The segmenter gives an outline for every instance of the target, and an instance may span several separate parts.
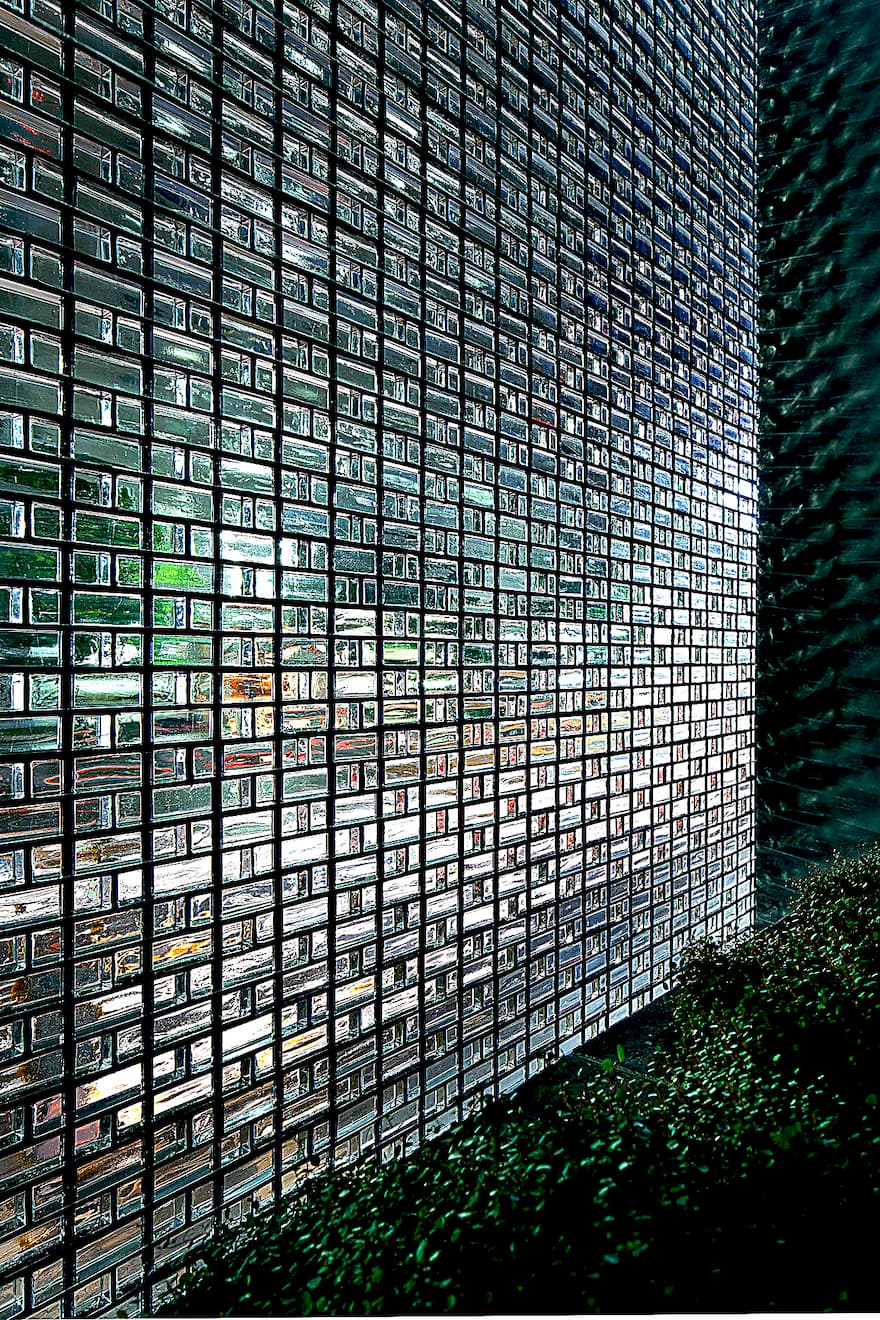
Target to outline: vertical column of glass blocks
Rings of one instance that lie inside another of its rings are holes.
[[[584,1027],[585,874],[593,859],[594,842],[587,837],[594,794],[588,794],[584,767],[585,745],[595,707],[595,664],[584,656],[595,623],[588,619],[584,566],[586,524],[592,514],[590,492],[585,482],[586,438],[585,346],[587,313],[583,235],[586,200],[587,119],[587,63],[573,9],[563,5],[558,16],[561,65],[557,237],[559,320],[558,372],[559,494],[564,526],[560,530],[557,589],[559,657],[558,776],[556,827],[559,847],[558,930],[555,973],[559,1023],[557,1048],[562,1051],[581,1041]]]
[[[330,620],[350,540],[339,528],[341,515],[331,507],[334,461],[331,409],[334,399],[334,332],[339,303],[331,278],[340,265],[335,225],[345,215],[341,198],[332,194],[337,171],[330,93],[333,82],[333,29],[327,5],[282,5],[278,11],[276,65],[282,71],[275,109],[278,193],[277,197],[276,306],[281,308],[275,330],[281,350],[274,367],[281,410],[276,491],[280,501],[276,561],[281,569],[279,652],[276,657],[280,715],[281,869],[275,901],[281,940],[281,1075],[276,1081],[282,1108],[279,1173],[284,1190],[292,1186],[309,1163],[316,1168],[329,1157],[332,1107],[330,1052],[336,1014],[331,940],[338,909],[332,909],[333,801],[349,768],[344,746],[346,725],[335,702],[349,675],[347,628]]]
[[[62,462],[62,340],[65,324],[65,270],[61,254],[63,185],[62,44],[58,14],[52,32],[36,33],[34,42],[17,15],[3,14],[2,32],[7,49],[0,71],[3,105],[0,260],[0,565],[4,582],[0,591],[0,786],[0,884],[3,1025],[0,1082],[4,1224],[0,1255],[5,1273],[22,1276],[6,1285],[6,1307],[21,1310],[29,1284],[48,1294],[60,1287],[59,1247],[65,1236],[61,1116],[63,1075],[71,1044],[63,1023],[65,912],[59,839],[62,819],[62,690],[63,642],[60,534],[69,517],[65,466]]]
[[[495,580],[497,549],[495,498],[495,439],[492,433],[494,388],[488,375],[494,352],[494,180],[485,167],[486,150],[492,151],[496,120],[494,17],[479,4],[468,9],[464,27],[458,145],[461,156],[460,337],[460,405],[462,424],[462,456],[460,497],[461,659],[460,682],[460,866],[461,956],[460,985],[462,1098],[474,1095],[492,1082],[493,1016],[492,947],[487,931],[494,917],[495,752],[491,736],[495,706]]]
[[[60,853],[64,916],[65,1073],[61,1125],[65,1164],[64,1282],[79,1309],[87,1310],[109,1301],[114,1274],[123,1291],[138,1277],[145,1234],[142,1181],[144,1090],[149,1083],[142,1023],[148,1014],[143,981],[151,875],[144,873],[144,822],[150,817],[150,778],[144,762],[150,694],[146,691],[151,621],[145,617],[148,532],[143,438],[146,432],[145,235],[143,138],[136,118],[145,114],[143,24],[139,5],[118,6],[105,26],[62,12],[65,208],[62,223],[65,341],[61,455],[68,517],[61,531],[62,640],[69,714],[63,715],[64,812]],[[52,1277],[42,1296],[52,1298],[62,1278]],[[46,1279],[41,1277],[32,1298],[36,1305]]]
[[[731,0],[590,0],[364,4],[357,0],[8,1],[0,6],[0,1051],[3,1313],[84,1314],[141,1296],[149,1310],[167,1279],[221,1218],[261,1208],[317,1166],[401,1153],[662,991],[688,938],[739,930],[751,915],[754,555],[754,38],[751,7]]]
[[[288,782],[283,746],[276,737],[279,704],[274,686],[280,682],[276,610],[284,609],[289,591],[282,568],[298,565],[295,549],[286,555],[278,540],[280,515],[277,481],[279,402],[275,373],[283,369],[283,348],[277,343],[279,218],[271,189],[278,184],[273,127],[278,105],[273,17],[244,2],[215,13],[213,40],[213,88],[214,136],[211,165],[216,214],[213,261],[217,300],[214,311],[216,483],[218,487],[218,581],[215,607],[214,748],[219,780],[214,826],[213,1072],[215,1196],[234,1218],[270,1197],[273,1151],[265,1146],[274,1116],[273,1036],[280,1026],[282,1067],[285,1039],[299,1015],[299,1003],[282,1003],[280,1024],[275,1014],[276,886],[291,882],[277,873],[275,793]],[[279,813],[283,837],[301,827],[294,808]],[[309,791],[310,754],[305,755],[304,801],[324,792],[323,783]],[[317,638],[322,632],[320,615],[313,623]],[[280,744],[283,764],[275,763]]]
[[[425,17],[425,254],[423,319],[424,400],[423,479],[423,575],[425,610],[423,626],[424,816],[423,832],[424,950],[424,1112],[427,1133],[449,1124],[460,1112],[460,994],[459,830],[463,768],[460,751],[463,723],[459,668],[462,616],[460,401],[461,379],[460,229],[462,221],[459,130],[462,30],[459,10],[438,9]]]
[[[218,904],[220,786],[216,774],[219,701],[217,522],[218,289],[216,235],[219,219],[212,172],[218,145],[214,124],[215,25],[209,11],[182,6],[147,15],[144,76],[145,234],[148,392],[144,458],[148,517],[145,598],[150,611],[144,754],[149,797],[144,845],[145,892],[145,1164],[146,1247],[152,1270],[162,1270],[211,1231],[219,1082],[211,1069],[220,1028],[216,965],[220,962]],[[125,1292],[120,1281],[105,1289],[108,1303]]]
[[[583,539],[583,578],[585,625],[584,672],[585,865],[584,878],[585,981],[584,998],[585,1030],[594,1035],[604,1020],[608,1005],[609,836],[611,829],[609,760],[610,653],[608,614],[609,581],[608,542],[609,501],[625,479],[609,472],[612,459],[609,426],[609,383],[610,321],[607,250],[610,226],[610,115],[608,14],[597,4],[591,6],[588,19],[586,123],[586,197],[584,232],[578,236],[575,220],[575,245],[583,250],[585,267],[585,386],[586,434],[583,475],[585,505]]]
[[[381,989],[379,889],[382,879],[377,820],[385,742],[380,714],[387,684],[383,658],[385,556],[391,552],[387,578],[405,577],[405,567],[379,539],[379,519],[385,512],[380,482],[383,315],[379,285],[384,276],[380,254],[384,241],[383,134],[385,92],[379,49],[383,36],[378,18],[368,6],[340,6],[338,40],[336,335],[336,434],[332,532],[335,575],[334,635],[335,893],[335,1027],[339,1066],[335,1084],[338,1110],[337,1142],[340,1159],[353,1158],[375,1146],[378,1082],[382,1045],[378,1035]],[[393,667],[393,688],[407,684],[400,662]]]
[[[529,259],[529,207],[526,165],[528,154],[528,30],[523,15],[505,13],[499,26],[499,105],[496,155],[499,180],[497,301],[498,515],[498,629],[497,686],[498,841],[497,1030],[499,1085],[512,1088],[525,1078],[527,1043],[528,853],[530,837],[527,756],[529,705],[526,660],[529,639],[528,594],[528,374],[527,275]]]
[[[632,241],[633,209],[631,125],[634,109],[633,66],[634,14],[620,14],[612,26],[610,57],[609,137],[610,223],[606,253],[609,309],[608,370],[607,386],[611,452],[608,525],[609,577],[607,625],[609,672],[608,742],[610,867],[609,992],[612,1017],[627,1011],[632,992],[630,954],[633,920],[641,898],[640,885],[645,876],[632,867],[632,748],[633,738],[631,602],[632,556],[631,544],[632,398],[632,296],[627,265]],[[663,529],[668,516],[655,509],[653,537],[656,557],[668,534]],[[659,710],[654,716],[658,723],[664,718]],[[664,735],[662,723],[656,742]]]
[[[414,3],[383,16],[379,54],[383,67],[380,265],[381,375],[381,453],[379,538],[382,548],[381,578],[382,770],[381,952],[379,1138],[383,1158],[410,1149],[418,1136],[421,1091],[420,1036],[423,1027],[423,913],[420,903],[421,780],[424,772],[422,698],[418,681],[423,655],[423,591],[422,420],[423,222],[424,109],[421,96],[424,12]]]

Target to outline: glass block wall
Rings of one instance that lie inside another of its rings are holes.
[[[0,951],[2,1315],[60,1316],[155,1304],[163,1283],[221,1219],[261,1208],[328,1163],[400,1154],[665,990],[677,951],[694,935],[731,933],[751,922],[754,587],[754,36],[751,0],[392,1],[379,7],[357,0],[2,0],[0,7]]]

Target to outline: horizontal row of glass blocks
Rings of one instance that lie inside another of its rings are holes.
[[[146,1308],[221,1219],[265,1207],[318,1167],[403,1153],[667,989],[676,955],[692,937],[743,929],[753,912],[753,678],[755,559],[754,17],[750,0],[499,1],[223,0],[1,0],[0,38],[0,1101],[2,1317]]]

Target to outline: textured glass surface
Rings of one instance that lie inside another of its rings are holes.
[[[811,862],[824,862],[835,850],[851,856],[880,835],[880,444],[880,323],[874,313],[880,283],[880,248],[876,240],[880,192],[880,46],[864,38],[875,30],[877,10],[872,0],[765,0],[762,18],[762,336],[767,367],[762,384],[763,571],[759,621],[759,727],[763,728],[759,760],[759,894],[769,916],[778,916],[796,897],[790,887]]]
[[[220,1219],[261,1208],[327,1163],[402,1153],[668,987],[673,957],[693,935],[731,933],[749,924],[753,903],[754,386],[754,32],[749,0],[478,3],[248,0],[4,0],[0,9],[0,887],[2,1316],[78,1314],[154,1304],[166,1280]]]

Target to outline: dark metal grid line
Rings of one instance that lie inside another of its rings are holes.
[[[76,928],[75,844],[69,823],[60,840],[62,898],[60,932],[63,1031],[62,1122],[63,1269],[62,1315],[72,1317],[76,1269],[76,1211],[77,1185],[76,1152],[77,1067],[75,1034],[76,978],[75,948]],[[62,381],[61,466],[61,502],[63,525],[70,529],[74,515],[73,490],[73,358],[75,343],[75,293],[72,248],[75,194],[72,173],[69,169],[64,174],[64,205],[60,238],[67,240],[63,262]],[[61,565],[60,617],[62,641],[60,687],[61,725],[60,788],[72,795],[74,770],[74,721],[72,556],[66,556]],[[61,94],[67,110],[61,133],[65,159],[71,160],[73,147],[72,81],[70,75],[75,55],[74,15],[70,11],[62,18],[62,67],[68,71],[68,81]]]
[[[335,502],[338,467],[338,438],[339,392],[338,351],[339,336],[338,283],[339,242],[338,237],[338,114],[331,114],[329,129],[330,134],[328,185],[330,196],[328,235],[330,257],[328,326],[328,354],[329,360],[328,499],[329,527],[327,572],[328,576],[328,672],[327,695],[328,722],[326,759],[328,767],[327,838],[327,1000],[326,1014],[328,1077],[327,1123],[328,1127],[327,1163],[333,1167],[338,1137],[339,1105],[337,1089],[338,1052],[336,1006],[338,983],[336,968],[338,925],[337,901],[338,885],[335,819],[338,793],[333,714],[339,669],[334,642],[334,625],[338,579],[335,556]],[[338,38],[338,0],[329,0],[331,52],[335,51]],[[335,61],[331,87],[339,97],[339,65]],[[313,1139],[312,1162],[318,1162]]]
[[[464,661],[467,614],[465,606],[465,503],[464,499],[466,394],[464,365],[466,353],[465,322],[466,314],[464,228],[459,229],[458,318],[458,418],[459,460],[458,491],[456,503],[458,609],[456,742],[457,748],[457,804],[454,809],[457,817],[456,898],[456,940],[455,985],[457,1074],[455,1079],[457,1116],[462,1119],[466,1112],[465,1078],[466,1074],[464,1032],[465,922],[464,881],[466,855],[464,819],[466,753],[464,712],[466,671]],[[460,26],[458,106],[457,130],[459,159],[462,166],[458,175],[459,191],[458,200],[464,214],[466,203],[463,162],[466,154],[464,107],[467,82],[466,3],[462,0],[457,18]]]
[[[428,1065],[427,1054],[427,1012],[426,995],[427,973],[427,890],[424,882],[419,885],[418,902],[417,963],[419,975],[417,1017],[419,1029],[417,1063],[418,1089],[416,1130],[419,1141],[425,1140]],[[427,554],[422,526],[422,541],[419,558],[420,574],[420,614],[418,703],[419,777],[417,788],[420,815],[424,818],[427,811],[427,723],[425,684],[427,638],[425,625],[427,581],[425,570]],[[418,469],[418,487],[420,500],[424,502],[426,465],[425,446],[427,442],[427,351],[425,343],[427,283],[423,280],[419,292],[419,330],[421,349],[418,358],[418,373],[420,441]],[[427,166],[429,111],[425,77],[415,90],[418,97],[420,138],[419,209],[421,220],[419,238],[419,265],[422,270],[427,269],[427,225],[428,203]],[[419,875],[424,876],[427,867],[425,835],[422,829],[417,845]],[[420,65],[424,68],[427,62],[427,43],[424,25],[419,33]]]
[[[155,1265],[156,1209],[155,1205],[156,1129],[154,1064],[151,1051],[156,1015],[156,983],[153,954],[156,931],[156,902],[153,885],[153,843],[154,833],[152,799],[155,778],[151,752],[153,711],[155,602],[153,565],[153,511],[152,404],[155,382],[153,340],[155,283],[153,277],[156,238],[152,208],[155,189],[155,147],[152,106],[155,83],[155,45],[152,13],[145,15],[144,40],[145,64],[144,94],[150,111],[145,115],[143,132],[144,186],[143,202],[145,243],[144,324],[144,370],[146,410],[143,440],[144,472],[142,515],[144,529],[143,622],[143,707],[141,736],[143,792],[141,810],[142,899],[144,916],[144,948],[142,956],[142,1004],[143,1112],[142,1116],[143,1152],[142,1192],[143,1202],[143,1290],[146,1295]]]
[[[561,956],[562,892],[561,872],[562,858],[559,824],[559,814],[562,807],[562,733],[563,701],[560,678],[564,642],[562,637],[563,613],[560,607],[560,585],[562,570],[562,547],[559,543],[556,550],[556,566],[554,574],[554,641],[557,659],[554,674],[555,689],[552,714],[555,744],[553,808],[551,818],[555,844],[551,863],[555,871],[554,880],[552,956],[553,962],[550,971],[553,992],[551,1001],[554,1011],[552,1058],[559,1057],[562,1021],[560,1016],[562,992],[560,965]],[[554,264],[556,301],[559,310],[561,288],[562,206],[565,156],[561,131],[558,131],[556,146],[556,212]],[[558,54],[557,95],[560,121],[564,101],[563,86],[564,51],[561,6],[556,7],[554,35]],[[557,433],[556,493],[562,507],[561,484],[564,473],[560,427]],[[557,377],[560,377],[562,331],[560,311],[557,309]],[[560,391],[557,387],[557,423],[561,409]]]
[[[653,601],[654,578],[653,551],[652,549],[652,563],[645,595],[649,598],[650,620],[646,633],[651,651],[651,678],[653,687],[655,634],[655,613]],[[654,866],[649,862],[650,902],[651,958],[653,963],[654,955],[656,924],[657,892],[654,880]],[[657,132],[657,120],[658,110],[656,98],[652,98],[647,109],[646,117],[649,121],[655,146],[658,141]],[[648,770],[650,799],[653,813],[653,799],[655,788],[655,773],[653,745]],[[654,438],[654,423],[655,411],[652,398],[648,435],[652,443]],[[655,203],[652,198],[651,209],[652,230],[655,217]],[[651,363],[649,370],[653,373],[655,369],[653,347],[652,342]],[[652,825],[649,841],[652,857],[654,845]],[[674,908],[674,899],[670,891],[670,905]],[[653,723],[653,700],[650,710]],[[651,490],[656,494],[656,488],[652,483]]]
[[[673,955],[675,950],[676,939],[674,901],[675,876],[674,872],[675,864],[673,851],[674,847],[674,833],[670,849],[670,894],[669,898],[670,912],[670,937]],[[694,836],[693,831],[689,831],[687,839],[687,852],[688,864],[685,870],[689,878],[693,875],[693,844]],[[672,624],[673,628],[672,683],[672,690],[669,696],[673,699],[677,665],[675,657],[676,645],[676,627],[673,614]],[[692,608],[693,576],[691,570],[685,603],[689,613],[689,621],[692,617]],[[685,230],[693,250],[694,240],[694,218],[693,213],[687,219]],[[688,648],[688,658],[686,662],[686,668],[689,674],[694,662],[693,640],[689,635]],[[675,32],[676,36],[683,27],[686,40],[688,34],[688,25],[684,24],[683,17],[679,12],[676,16]],[[692,120],[689,125],[688,148],[690,154],[694,155],[694,126]],[[692,568],[693,542],[690,526],[688,532],[688,568]],[[676,592],[675,581],[676,570],[675,565],[676,556],[675,547],[675,533],[673,529],[673,543],[672,547],[673,565],[673,592]],[[707,875],[705,886],[706,922],[709,922],[709,884]],[[692,466],[694,445],[692,441],[688,446],[688,460],[689,470]],[[670,831],[674,832],[674,822],[670,820]],[[691,775],[688,775],[688,789],[690,789]],[[693,271],[693,258],[689,267]],[[719,906],[723,901],[723,890]],[[671,752],[675,744],[671,743]],[[675,522],[675,518],[673,514],[673,527]],[[692,303],[689,296],[687,302]],[[691,747],[688,754],[692,755]],[[691,313],[691,306],[687,308]],[[689,408],[693,406],[689,402]]]
[[[525,795],[528,823],[525,842],[524,949],[524,1043],[525,1055],[524,1062],[526,1081],[538,1070],[534,1066],[532,1043],[532,1017],[533,861],[534,782],[533,731],[535,700],[534,676],[531,667],[526,667],[526,716]],[[535,555],[534,524],[529,521],[526,545],[526,642],[524,648],[527,654],[533,644],[534,579]],[[526,366],[527,384],[530,396],[536,370],[534,321],[530,317],[526,327]],[[534,455],[536,438],[531,422],[527,430],[525,473],[531,499],[534,487],[535,468]],[[534,210],[530,208],[527,230],[530,262],[531,266],[536,245]],[[535,43],[529,42],[529,85],[534,86],[537,77]],[[527,174],[530,196],[533,178],[533,145],[529,139],[525,145],[528,163]],[[528,299],[531,312],[531,291],[529,287]]]
[[[215,541],[211,598],[215,638],[211,658],[211,752],[214,776],[211,809],[211,894],[212,898],[210,1020],[211,1056],[211,1188],[214,1219],[222,1222],[225,1209],[223,1192],[224,1098],[223,1040],[224,998],[223,988],[224,898],[223,725],[222,603],[225,592],[222,577],[222,562]],[[211,91],[213,121],[210,144],[210,179],[212,200],[218,208],[222,190],[223,160],[219,124],[222,116],[223,50],[221,17],[215,10],[213,21],[214,45],[211,53],[214,85]],[[210,425],[213,437],[215,484],[220,495],[219,474],[222,450],[222,397],[223,383],[221,353],[223,338],[221,300],[214,305],[212,320],[213,339],[212,386]],[[218,229],[212,236],[212,285],[217,291],[223,288],[223,253]],[[224,520],[221,508],[214,508],[215,538],[219,535]]]
[[[501,178],[503,80],[502,39],[502,19],[499,6],[495,12],[493,65],[496,101],[494,150],[495,160],[493,197],[495,210],[493,256],[495,274],[493,308],[495,331],[493,370],[496,394],[495,403],[496,412],[493,438],[495,449],[495,471],[493,485],[493,504],[499,519],[496,564],[495,658],[493,668],[494,726],[499,729],[501,717],[500,669],[501,637],[500,578],[502,534],[500,528],[502,443],[500,386],[502,357],[501,352],[501,214],[502,201]],[[501,1004],[500,935],[502,928],[501,916],[500,875],[502,812],[500,751],[496,751],[494,774],[495,811],[493,828],[496,834],[494,845],[496,863],[493,876],[493,922],[491,960],[492,966],[492,1013],[493,1035],[496,1045],[492,1061],[492,1099],[500,1095],[502,1079],[500,1073]]]
[[[273,1195],[276,1202],[281,1200],[284,1188],[283,1170],[285,1095],[284,1037],[284,886],[283,845],[285,768],[284,761],[282,670],[284,634],[283,617],[283,572],[280,560],[281,507],[277,497],[273,506],[275,522],[274,610],[272,644],[273,717],[272,770],[274,778],[272,848],[272,880],[274,891],[272,907],[273,1057]],[[276,100],[273,128],[273,148],[275,160],[275,187],[273,199],[274,361],[274,406],[275,410],[274,449],[275,471],[284,468],[283,440],[284,422],[284,362],[283,232],[281,163],[283,159],[283,120]],[[284,0],[274,0],[274,96],[282,98],[284,67]],[[330,636],[329,620],[332,604],[328,601],[328,645]]]

